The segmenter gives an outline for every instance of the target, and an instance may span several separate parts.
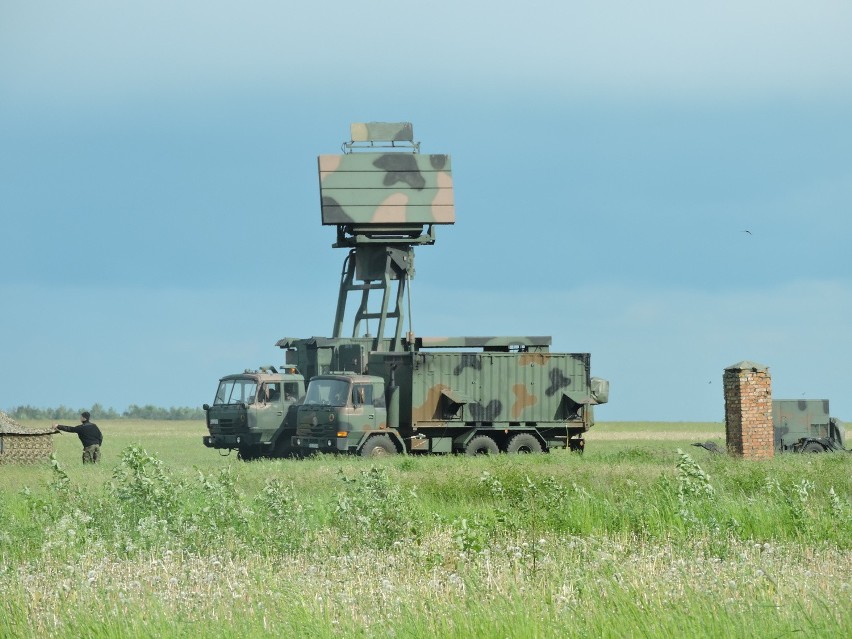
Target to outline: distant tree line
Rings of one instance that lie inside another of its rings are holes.
[[[175,407],[167,408],[151,405],[139,406],[132,403],[125,411],[119,412],[112,408],[106,408],[97,403],[88,408],[82,408],[76,409],[62,405],[55,408],[40,408],[28,405],[23,405],[12,408],[7,414],[15,419],[39,420],[43,419],[76,421],[84,410],[91,414],[92,421],[103,420],[135,419],[140,420],[191,420],[204,419],[204,411],[198,407]]]

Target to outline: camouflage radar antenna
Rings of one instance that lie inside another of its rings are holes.
[[[441,154],[429,155],[419,153],[419,142],[414,142],[412,123],[372,123],[351,124],[351,140],[342,144],[343,155],[321,155],[318,159],[321,202],[322,224],[337,226],[337,240],[333,247],[350,249],[343,266],[333,336],[341,339],[347,300],[350,293],[361,292],[361,300],[355,314],[352,338],[358,338],[362,323],[375,318],[379,321],[374,351],[382,344],[388,318],[396,321],[395,336],[391,338],[389,351],[401,350],[404,313],[402,303],[408,280],[414,277],[414,246],[435,244],[435,225],[454,223],[455,218],[450,156]],[[371,312],[368,306],[370,291],[382,291],[381,311]],[[389,309],[392,294],[395,298],[395,308]]]

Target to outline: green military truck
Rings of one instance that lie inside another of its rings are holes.
[[[376,339],[367,353],[364,370],[312,376],[305,402],[297,409],[297,431],[292,444],[299,452],[330,451],[375,455],[401,452],[450,453],[538,452],[567,446],[580,451],[584,444],[583,434],[593,424],[593,406],[607,401],[608,383],[590,377],[590,355],[550,353],[550,337],[450,338],[417,338],[410,325],[404,335],[402,330],[408,281],[414,277],[414,248],[436,242],[436,228],[456,222],[451,157],[445,154],[421,154],[410,123],[353,123],[350,141],[343,144],[343,155],[321,155],[318,159],[322,224],[337,227],[336,248],[349,249],[341,278],[333,337],[342,340],[349,296],[357,298],[350,340],[376,329]]]
[[[236,450],[240,459],[248,461],[261,457],[285,457],[291,453],[290,442],[295,430],[296,405],[305,397],[305,380],[295,367],[289,367],[279,372],[273,365],[220,378],[213,405],[203,404],[209,435],[203,436],[203,444],[208,447],[229,452]]]
[[[285,351],[285,364],[279,372],[273,365],[222,377],[219,382],[213,404],[203,404],[209,435],[203,436],[203,443],[206,447],[229,452],[236,450],[240,459],[248,461],[263,457],[289,457],[292,453],[290,443],[296,427],[295,406],[305,396],[305,379],[334,370],[361,372],[365,370],[367,353],[373,348],[387,348],[387,340],[377,343],[373,338],[343,339],[313,337],[304,339],[284,338],[275,344]]]
[[[814,452],[841,451],[845,449],[845,428],[843,422],[829,415],[829,401],[825,399],[813,400],[804,399],[788,400],[772,400],[772,407],[775,447],[777,452]]]
[[[349,151],[360,147],[367,153],[319,156],[318,165],[320,180],[322,224],[337,226],[337,241],[333,247],[346,249],[332,337],[284,338],[275,344],[286,351],[284,365],[300,371],[300,382],[331,371],[366,372],[370,352],[397,352],[402,350],[406,284],[414,277],[414,246],[435,244],[434,225],[454,223],[453,193],[448,155],[420,155],[410,123],[356,123],[351,126],[351,141],[343,145]],[[291,437],[295,432],[294,407],[278,405],[271,412],[254,392],[262,383],[259,372],[223,377],[213,406],[205,405],[209,435],[204,437],[206,447],[238,451],[241,459],[289,455]],[[343,335],[349,297],[358,296],[351,336]],[[373,303],[381,295],[379,309]]]
[[[583,434],[593,423],[592,406],[608,401],[608,382],[590,377],[590,355],[549,353],[550,338],[416,338],[411,325],[409,281],[414,278],[414,247],[435,244],[437,227],[455,224],[455,212],[451,157],[445,154],[421,154],[410,123],[375,123],[352,123],[350,141],[343,143],[343,154],[318,156],[321,224],[336,227],[336,242],[331,246],[346,250],[331,338],[282,339],[276,344],[286,351],[285,362],[311,380],[304,403],[288,407],[279,425],[251,426],[264,409],[262,403],[251,403],[252,389],[228,389],[207,410],[210,435],[205,445],[239,450],[241,457],[324,451],[353,452],[366,455],[400,452],[537,452],[568,446],[579,451],[584,446]],[[351,334],[343,334],[347,320],[351,320]],[[248,384],[244,376],[228,376],[220,384],[235,377]],[[221,428],[225,418],[230,430]]]
[[[301,455],[316,452],[344,452],[373,456],[401,453],[464,453],[469,455],[505,453],[539,453],[561,448],[583,451],[584,433],[594,424],[593,407],[608,401],[608,382],[590,376],[590,355],[549,352],[550,338],[532,337],[462,338],[417,338],[407,352],[390,353],[374,352],[369,355],[369,375],[346,372],[320,375],[311,379],[304,402],[297,409],[297,428],[292,444]],[[460,349],[464,352],[434,352],[428,349]]]

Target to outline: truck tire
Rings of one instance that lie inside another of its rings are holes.
[[[291,444],[290,437],[280,437],[273,450],[272,457],[277,458],[291,458],[296,456],[296,451]]]
[[[825,452],[825,448],[820,444],[816,442],[808,442],[802,447],[801,452],[804,453],[818,453]]]
[[[248,447],[244,448],[239,448],[237,458],[243,461],[252,461],[257,459],[261,456],[254,447]]]
[[[486,435],[479,435],[472,438],[465,448],[465,454],[469,456],[499,454],[499,448],[495,441],[490,437]]]
[[[519,433],[510,439],[506,452],[512,454],[542,453],[543,449],[538,439],[533,435],[529,433]]]
[[[362,457],[379,457],[393,455],[398,453],[397,449],[390,437],[386,435],[379,435],[370,438],[362,448],[360,453]]]

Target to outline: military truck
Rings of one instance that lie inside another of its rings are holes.
[[[224,376],[220,379],[213,404],[203,404],[209,435],[203,436],[203,444],[207,447],[229,452],[236,450],[240,459],[248,461],[263,457],[289,457],[293,452],[290,447],[291,438],[295,433],[295,406],[305,395],[305,379],[332,370],[363,372],[366,367],[366,354],[373,348],[388,348],[387,339],[377,343],[374,338],[341,339],[313,337],[304,339],[283,338],[275,344],[286,351],[285,363],[281,371],[270,365],[254,370],[247,369],[243,373]]]
[[[212,405],[203,404],[209,435],[202,437],[205,447],[228,451],[237,450],[239,458],[247,461],[263,457],[285,457],[291,453],[291,438],[295,431],[295,407],[305,396],[305,379],[294,366],[279,371],[273,366],[265,366],[255,370],[246,370],[242,373],[221,377]]]
[[[796,400],[772,400],[772,406],[775,446],[777,452],[812,452],[841,451],[845,449],[845,428],[843,422],[829,415],[829,400],[800,399]]]
[[[414,141],[411,123],[356,123],[351,126],[351,140],[343,145],[350,151],[357,148],[386,148],[395,152],[348,156],[320,156],[318,162],[321,185],[322,224],[337,226],[338,240],[334,247],[348,249],[342,272],[332,337],[282,338],[275,344],[285,351],[285,366],[294,368],[307,378],[332,371],[366,372],[369,352],[398,351],[402,348],[405,286],[414,275],[413,246],[433,244],[436,240],[432,224],[452,224],[454,219],[453,198],[448,156],[417,155],[420,144]],[[290,436],[296,431],[289,407],[278,426],[251,427],[251,405],[257,411],[263,404],[253,405],[243,398],[224,409],[218,395],[212,406],[205,405],[209,435],[203,439],[207,447],[238,451],[242,459],[290,454]],[[347,301],[353,293],[361,298],[354,315],[352,337],[344,336]],[[371,306],[377,296],[370,293],[382,293],[380,309]],[[244,375],[222,377],[220,385],[228,379],[244,379]],[[377,331],[371,335],[370,322],[375,320]],[[244,389],[249,397],[251,388]]]
[[[589,377],[590,355],[549,353],[550,338],[416,338],[411,325],[409,281],[414,277],[414,248],[436,243],[436,227],[455,223],[454,197],[450,155],[421,153],[410,123],[358,123],[351,125],[351,140],[343,143],[343,155],[319,155],[321,224],[336,227],[338,237],[332,247],[346,249],[331,337],[283,338],[276,344],[286,351],[285,366],[293,366],[312,382],[307,392],[310,403],[306,409],[290,408],[278,430],[245,448],[244,430],[215,441],[238,449],[241,456],[331,450],[375,455],[393,452],[495,452],[544,451],[561,446],[581,450],[584,445],[582,435],[593,423],[592,406],[607,401],[608,383]],[[208,408],[208,424],[213,438],[213,420],[222,419]],[[332,391],[346,390],[349,399],[332,399]],[[353,321],[351,335],[343,334],[348,317]],[[347,314],[348,301],[355,295],[358,304]],[[346,424],[345,436],[328,427]],[[461,349],[456,353],[431,353],[446,348]],[[290,431],[290,448],[281,439]],[[290,422],[291,414],[305,423]]]
[[[505,453],[539,453],[566,447],[582,452],[584,445],[583,435],[593,424],[593,406],[608,401],[608,382],[590,376],[590,355],[549,352],[550,338],[534,337],[418,338],[409,351],[396,353],[373,352],[369,356],[369,375],[344,372],[320,375],[311,379],[304,402],[297,409],[297,427],[292,446],[303,454],[314,452],[346,452],[369,456],[403,453],[464,453],[469,455]],[[459,352],[433,352],[428,349],[465,348]]]
[[[404,302],[407,282],[414,276],[414,247],[435,244],[437,226],[455,224],[455,214],[450,155],[421,153],[410,123],[352,124],[350,141],[343,144],[344,154],[318,156],[322,224],[337,227],[336,248],[349,248],[341,279],[332,339],[342,340],[348,297],[359,297],[350,340],[357,340],[372,319],[378,331],[370,347],[354,354],[363,368],[331,369],[311,378],[305,402],[297,409],[297,431],[291,442],[299,452],[330,451],[377,455],[399,452],[465,452],[469,453],[542,452],[558,447],[584,448],[583,434],[593,423],[593,406],[608,400],[608,383],[590,377],[590,355],[550,353],[550,337],[418,338],[411,328],[403,336]],[[371,292],[381,293],[380,307],[371,309]],[[431,352],[455,348],[455,352]]]

